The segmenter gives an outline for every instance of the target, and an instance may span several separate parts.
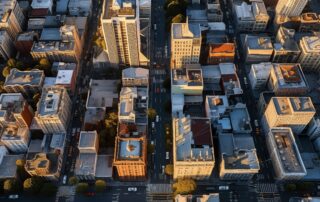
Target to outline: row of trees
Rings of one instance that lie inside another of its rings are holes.
[[[195,181],[191,179],[182,179],[180,180],[179,180],[172,185],[172,190],[173,188],[174,195],[181,194],[190,194],[194,192],[196,190],[197,186]]]
[[[84,193],[88,191],[89,189],[89,184],[84,182],[79,182],[77,178],[73,176],[69,178],[68,183],[71,185],[76,186],[76,192],[79,193]],[[107,187],[107,183],[103,180],[96,180],[95,182],[95,186],[94,188],[96,192],[101,192],[105,191],[106,187]]]
[[[186,10],[188,5],[188,1],[186,0],[167,0],[165,3],[164,8],[166,12],[166,25],[168,30],[170,30],[172,22],[173,23],[178,23],[185,22],[186,18]]]

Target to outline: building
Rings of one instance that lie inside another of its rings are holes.
[[[148,63],[148,59],[145,57],[141,51],[139,11],[140,10],[136,7],[140,4],[138,0],[132,0],[126,1],[122,0],[118,1],[112,0],[105,0],[103,7],[103,13],[101,16],[102,29],[106,45],[106,49],[108,53],[108,56],[111,66],[116,67],[120,65],[137,67],[140,66],[144,66]]]
[[[141,132],[134,124],[130,126],[130,125],[120,123],[118,126],[118,136],[116,137],[114,155],[113,166],[117,172],[115,177],[122,181],[139,181],[147,179],[147,142],[146,135],[145,131]],[[129,131],[129,127],[131,128]]]
[[[30,133],[28,128],[26,127],[18,127],[17,125],[11,124],[9,124],[4,126],[1,132],[1,143],[5,145],[11,152],[18,153],[25,153],[28,149],[28,147],[30,139]]]
[[[61,86],[66,88],[70,93],[74,93],[76,85],[76,70],[58,70],[55,85],[57,86]]]
[[[190,116],[186,116],[179,114],[177,118],[173,118],[172,124],[173,132],[173,177],[176,181],[176,179],[190,178],[197,180],[204,180],[210,177],[215,164],[214,150],[212,138],[211,124],[209,119],[203,118],[190,118]]]
[[[300,135],[304,129],[309,123],[312,119],[315,114],[315,109],[312,102],[310,97],[272,97],[265,111],[262,121],[265,131],[267,131],[271,128],[276,127],[290,127],[295,134]]]
[[[219,193],[211,193],[207,195],[198,196],[192,195],[183,195],[177,194],[174,199],[174,202],[190,202],[194,201],[199,202],[220,202]]]
[[[301,17],[299,29],[299,32],[305,32],[320,31],[320,27],[319,29],[320,23],[320,15],[319,17],[317,13],[304,13],[299,17]]]
[[[209,50],[208,55],[207,64],[214,64],[216,65],[220,63],[225,63],[229,62],[233,63],[234,62],[235,52],[235,47],[234,43],[224,43],[220,44],[210,44],[209,46]]]
[[[220,71],[221,75],[221,85],[225,95],[229,96],[227,97],[240,95],[243,93],[238,76],[236,72],[236,69],[234,64],[232,63],[220,63],[219,66]]]
[[[72,16],[85,16],[87,17],[91,15],[92,9],[92,0],[70,0],[68,6],[69,14]]]
[[[188,22],[184,23],[173,23],[171,26],[171,46],[170,44],[171,50],[171,69],[178,69],[183,67],[187,64],[199,64],[201,45],[201,39],[202,41],[201,34],[200,25],[195,23],[196,24],[192,24]]]
[[[301,52],[300,56],[298,59],[298,61],[301,65],[304,71],[314,71],[318,72],[320,69],[320,36],[305,36],[300,40],[299,45]]]
[[[293,29],[288,29],[282,26],[278,29],[278,31],[276,37],[276,43],[273,44],[274,48],[274,52],[272,58],[272,62],[277,63],[277,62],[282,63],[289,63],[296,62],[300,54],[300,50],[298,45],[296,41],[294,40],[295,30]]]
[[[300,65],[297,63],[281,63],[279,64],[273,64],[273,65],[270,72],[270,76],[268,84],[269,89],[273,91],[276,95],[287,95],[285,96],[294,95],[305,95],[309,91],[309,87]]]
[[[149,71],[148,69],[140,68],[135,68],[129,67],[131,68],[127,68],[122,71],[122,86],[132,87],[135,86],[148,86],[149,84]]]
[[[244,48],[245,57],[246,63],[248,63],[269,62],[273,53],[273,46],[271,42],[271,38],[266,36],[265,36],[245,35]]]
[[[0,32],[0,58],[5,59],[3,60],[8,60],[10,58],[14,56],[15,49],[11,39],[7,32],[8,31],[2,30]]]
[[[240,3],[233,3],[234,9],[234,16],[236,25],[236,29],[239,31],[251,31],[256,32],[265,31],[266,28],[268,24],[269,19],[269,15],[268,14],[264,3],[263,0],[258,0],[254,1],[251,1],[251,4],[247,4],[247,3],[243,1],[239,4]]]
[[[26,159],[25,169],[29,175],[34,176],[40,177],[46,180],[54,181],[58,181],[61,173],[62,163],[66,138],[66,134],[62,133],[55,134],[45,135],[42,140],[37,139],[31,140],[28,151]]]
[[[235,135],[231,133],[219,133],[220,157],[220,166],[219,176],[221,180],[250,180],[253,176],[259,172],[260,168],[256,150],[253,139],[250,135]]]
[[[31,106],[29,106],[27,102],[20,93],[2,93],[0,96],[0,122],[1,126],[14,125],[20,128],[28,128],[30,125],[32,121],[34,114],[33,110],[32,110]]]
[[[212,124],[215,121],[219,120],[225,114],[229,108],[229,104],[227,96],[223,95],[216,95],[212,96],[208,95],[206,96],[205,105],[206,117],[210,119],[211,119]]]
[[[77,27],[73,25],[65,25],[59,28],[49,28],[43,29],[39,42],[35,42],[30,53],[34,60],[39,60],[42,58],[46,58],[52,62],[58,62],[79,63],[82,49]]]
[[[27,71],[21,71],[17,69],[13,68],[15,69],[11,69],[10,74],[6,77],[4,85],[4,89],[9,93],[21,93],[26,97],[32,97],[34,94],[39,93],[39,95],[42,91],[42,87],[44,82],[45,77],[44,72],[43,70],[34,69]]]
[[[229,114],[232,128],[234,134],[240,133],[239,134],[245,133],[249,133],[249,135],[252,131],[252,128],[250,122],[250,118],[246,105],[242,103],[237,103],[237,104],[231,107],[230,106],[230,110]]]
[[[53,5],[53,0],[32,0],[31,6],[33,10],[38,10],[42,11],[43,10],[47,10],[50,12],[48,13],[53,13],[53,9],[52,11]]]
[[[273,166],[275,174],[275,178],[278,180],[298,180],[304,177],[307,173],[294,137],[292,132],[290,128],[281,127],[279,128],[271,128],[266,138],[267,146],[268,150]]]
[[[32,48],[34,41],[38,40],[38,34],[34,31],[27,31],[29,32],[25,32],[19,33],[14,43],[16,50],[22,54],[26,55],[29,54]]]
[[[267,82],[268,81],[271,69],[273,67],[271,63],[261,63],[257,64],[252,64],[251,67],[249,75],[249,78],[252,89],[257,90],[261,90],[265,89]]]
[[[171,93],[174,94],[195,95],[202,95],[203,90],[203,86],[202,69],[199,67],[191,66],[187,66],[189,67],[179,69],[175,69],[171,70]]]
[[[18,33],[22,32],[23,27],[25,22],[25,18],[19,4],[17,0],[2,0],[0,3],[0,29],[2,30],[6,30],[12,41],[14,41]]]
[[[308,2],[308,0],[293,0],[283,1],[279,0],[275,8],[276,14],[277,15],[292,17],[295,16],[299,16],[302,12],[304,8]]]
[[[96,131],[81,131],[80,134],[79,145],[78,143],[79,154],[76,163],[75,169],[75,173],[76,177],[80,180],[94,180],[95,178],[97,159],[97,155],[99,147],[98,139],[98,135]]]
[[[58,87],[52,86],[54,87],[48,87],[43,89],[41,97],[37,105],[38,110],[35,115],[35,118],[39,126],[45,134],[56,133],[66,133],[70,117],[71,109],[72,104],[66,89],[62,87]]]
[[[221,7],[219,1],[215,0],[210,0],[208,1],[207,2],[207,18],[209,22],[222,22],[223,20],[223,13],[221,9]]]
[[[148,104],[148,88],[142,87],[124,87],[121,89],[119,103],[118,117],[119,123],[131,123],[133,124],[146,126],[148,122],[147,114]]]
[[[1,146],[0,163],[0,178],[1,180],[12,179],[16,178],[16,167],[17,169],[16,162],[18,160],[20,160],[25,158],[24,154],[13,155],[11,154],[7,154],[7,151],[4,146]]]
[[[320,119],[318,118],[312,118],[312,119],[309,124],[308,127],[306,134],[309,136],[310,140],[314,140],[318,138],[319,136],[320,138]]]

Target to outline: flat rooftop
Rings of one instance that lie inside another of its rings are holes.
[[[246,40],[246,44],[249,49],[262,50],[273,50],[273,47],[272,42],[270,37],[264,36],[247,35],[245,36]]]
[[[138,160],[142,158],[143,156],[143,146],[145,143],[146,139],[144,138],[118,138],[117,144],[116,146],[118,147],[117,160]]]
[[[34,43],[31,51],[34,52],[43,52],[60,51],[73,51],[75,46],[75,44],[74,42],[70,42],[52,41],[40,41]]]
[[[234,53],[235,51],[235,47],[234,43],[224,43],[220,44],[211,44],[210,47],[210,52],[211,54],[216,53]]]
[[[21,71],[17,69],[13,68],[15,69],[11,69],[10,74],[7,76],[5,81],[4,86],[9,85],[42,85],[42,83],[44,79],[44,71],[42,70],[35,69],[28,71]]]
[[[47,88],[43,89],[41,98],[38,104],[38,112],[39,116],[45,116],[57,114],[61,110],[61,105],[63,97],[64,96],[68,96],[65,88],[55,87]]]
[[[280,63],[282,64],[273,64],[273,69],[275,73],[278,82],[277,83],[280,87],[285,88],[292,88],[303,87],[308,88],[308,85],[302,70],[300,64],[296,63],[290,64],[284,63]]]
[[[95,80],[91,79],[90,82],[90,89],[88,93],[88,96],[86,105],[87,109],[88,107],[103,108],[108,107],[112,107],[113,103],[115,99],[118,99],[117,87],[120,82],[119,80]]]
[[[79,146],[77,146],[81,149],[82,148],[95,147],[96,142],[98,137],[98,135],[96,131],[81,131],[80,133]]]
[[[300,42],[301,44],[301,41],[306,49],[306,51],[311,52],[320,52],[320,37],[318,36],[305,36],[304,38],[303,36]]]
[[[20,113],[24,110],[23,109],[25,102],[25,100],[21,93],[2,93],[0,96],[0,117],[5,116],[10,120],[10,117],[12,113]],[[13,118],[15,117],[11,117]],[[13,120],[15,119],[11,119]]]
[[[95,177],[100,178],[112,177],[112,171],[113,155],[97,155],[96,171],[95,176]]]
[[[7,20],[8,20],[12,10],[13,10],[14,7],[17,2],[18,1],[12,0],[4,0],[0,2],[0,18],[1,22],[7,22]]]
[[[199,67],[199,69],[195,69],[187,68],[189,69],[183,68],[181,69],[176,69],[172,70],[172,84],[175,85],[179,85],[198,86],[203,86],[203,82],[202,71]]]
[[[61,40],[60,29],[61,28],[43,28],[40,39],[40,41],[59,41]]]
[[[232,126],[234,132],[251,132],[252,130],[250,122],[250,118],[246,105],[241,103],[237,103],[234,107],[232,107],[230,114],[230,118]]]
[[[316,110],[315,109],[313,105],[312,101],[310,97],[272,97],[271,100],[274,104],[276,108],[277,113],[282,115],[286,115],[296,113],[300,113],[311,112],[315,113]]]
[[[103,16],[102,14],[103,19],[110,19],[114,17],[118,17],[135,18],[136,16],[136,8],[137,0],[106,0],[105,2],[104,0]]]
[[[96,171],[97,154],[95,153],[79,153],[79,155],[76,161],[75,170],[74,168],[75,175],[95,175]]]
[[[147,78],[148,80],[149,76],[149,70],[147,69],[141,68],[137,68],[129,67],[131,68],[127,68],[122,71],[122,79],[127,78],[137,79],[142,78]]]
[[[187,23],[173,23],[171,33],[172,31],[172,36],[174,39],[178,39],[195,38],[199,38],[201,37],[201,33],[200,26],[199,24]]]
[[[300,17],[301,17],[301,21],[305,23],[312,22],[319,22],[319,20],[320,20],[318,15],[316,14],[318,13],[302,13]]]
[[[4,127],[2,131],[1,138],[2,141],[10,141],[21,140],[25,139],[28,135],[29,129],[25,127],[19,127],[16,125],[8,125]]]
[[[23,32],[18,35],[16,40],[19,41],[34,41],[35,38],[38,34],[36,32],[32,31],[26,31],[28,32]]]
[[[219,66],[219,70],[220,68],[221,75],[232,75],[236,74],[235,64],[233,63],[220,63]]]
[[[253,64],[251,66],[251,72],[252,70],[256,78],[269,78],[270,72],[272,67],[273,67],[272,63],[268,62],[267,63],[263,63]]]
[[[16,161],[20,159],[25,159],[25,155],[23,154],[24,155],[20,154],[22,155],[6,155],[4,156],[2,161],[0,165],[0,179],[14,178],[16,175]]]
[[[74,70],[58,70],[58,71],[55,84],[57,84],[68,85],[72,83],[73,73],[74,75]]]
[[[229,107],[229,104],[227,96],[223,95],[216,95],[214,96],[206,96],[206,102],[208,103],[210,111],[211,116],[219,116],[219,114],[223,114],[226,110],[227,107]]]
[[[275,155],[281,166],[285,173],[306,173],[306,170],[302,161],[299,150],[298,149],[296,144],[295,139],[290,128],[271,128],[269,134],[267,135],[271,136],[272,146],[276,152]]]

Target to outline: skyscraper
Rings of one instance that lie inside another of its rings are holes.
[[[291,17],[294,16],[299,16],[302,12],[308,1],[309,0],[279,0],[277,4],[275,10],[276,10],[276,14],[279,15]]]
[[[104,2],[103,13],[101,19],[102,25],[102,29],[105,41],[109,59],[111,66],[116,67],[119,65],[130,66],[138,66],[146,64],[149,60],[141,53],[140,34],[139,9],[139,1],[135,0],[107,0]]]

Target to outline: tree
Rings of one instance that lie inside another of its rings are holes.
[[[166,174],[171,176],[172,174],[173,176],[173,165],[171,164],[167,164],[165,167],[165,172]]]
[[[190,179],[181,179],[183,180],[178,180],[177,182],[172,185],[173,191],[174,191],[174,195],[181,194],[189,194],[193,192],[194,190],[195,192],[195,190],[197,186],[196,187],[196,182],[194,180]]]
[[[56,194],[57,190],[57,186],[53,185],[55,184],[49,183],[44,183],[40,191],[40,194],[46,196],[54,196]]]
[[[43,58],[39,60],[39,64],[34,67],[36,68],[44,71],[46,75],[47,76],[51,74],[51,64],[48,59],[44,58]]]
[[[78,180],[75,176],[71,176],[73,177],[70,177],[68,181],[69,185],[74,185],[78,184],[79,181]]]
[[[15,179],[9,179],[5,180],[3,185],[3,189],[5,193],[15,193],[20,191],[20,186],[19,182]]]
[[[14,58],[10,58],[9,60],[8,58],[7,65],[8,67],[12,68],[16,68],[17,64],[17,62]]]
[[[184,20],[186,20],[184,15],[180,14],[178,14],[172,18],[171,23],[181,23],[186,21]]]
[[[76,192],[79,193],[83,193],[87,191],[89,187],[88,183],[78,183],[76,188]]]
[[[103,192],[106,188],[107,185],[105,181],[103,180],[97,180],[95,183],[95,188],[96,192]]]
[[[32,98],[32,99],[35,105],[36,104],[38,103],[41,96],[41,94],[39,93],[35,93]]]
[[[23,187],[24,191],[29,192],[33,192],[31,191],[32,189],[32,180],[33,179],[29,178],[25,180],[23,184]]]
[[[4,85],[4,81],[0,81],[0,93],[5,93]]]
[[[148,108],[147,113],[149,119],[155,119],[155,118],[157,114],[156,110],[153,108]]]
[[[40,177],[34,176],[30,178],[28,178],[24,181],[23,186],[24,190],[28,193],[36,194],[39,193],[44,183],[42,179]]]
[[[105,124],[106,128],[109,128],[116,127],[118,122],[118,117],[117,113],[113,112],[112,112],[108,114],[107,119],[105,119]]]
[[[16,161],[16,166],[20,167],[24,167],[26,161],[23,159],[19,159],[17,160]]]
[[[168,90],[171,88],[171,81],[169,77],[167,77],[163,82],[163,87]]]
[[[6,77],[10,74],[11,68],[7,66],[3,68],[2,73],[3,77]]]

